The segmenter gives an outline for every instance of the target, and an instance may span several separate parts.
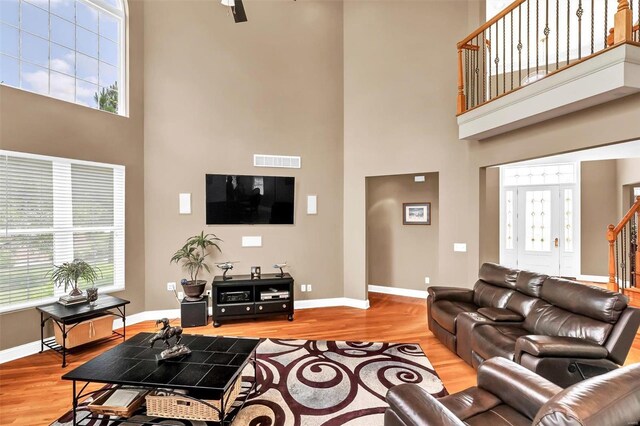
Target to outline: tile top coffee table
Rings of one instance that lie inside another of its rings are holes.
[[[224,399],[230,387],[234,385],[238,377],[249,362],[253,363],[255,373],[256,349],[261,340],[257,339],[194,335],[183,335],[181,342],[191,349],[192,354],[157,364],[154,357],[165,349],[162,344],[152,348],[149,343],[152,333],[140,333],[62,376],[62,379],[73,381],[73,418],[76,425],[76,410],[80,399],[96,392],[83,393],[88,383],[94,382],[118,385],[124,385],[150,389],[159,388],[167,388],[188,391],[198,395],[206,394],[208,399],[221,399],[220,419],[223,425],[228,423]],[[76,382],[87,382],[77,393]],[[257,385],[255,378],[249,392]]]

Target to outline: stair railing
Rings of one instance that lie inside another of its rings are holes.
[[[640,216],[640,195],[635,202],[617,226],[609,225],[606,236],[609,243],[609,278],[608,289],[615,291],[619,291],[624,288],[635,287],[640,283],[640,250],[637,249],[640,245],[640,234],[638,231],[638,227]]]
[[[640,30],[634,28],[633,21],[640,22],[640,0],[516,0],[503,10],[457,44],[458,78],[457,111],[458,115],[573,65],[620,43],[640,43]]]

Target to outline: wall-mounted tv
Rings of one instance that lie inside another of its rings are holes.
[[[294,205],[295,177],[259,176],[206,174],[206,224],[211,225],[242,224],[294,224]]]

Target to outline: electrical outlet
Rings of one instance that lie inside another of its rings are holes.
[[[430,284],[430,277],[425,277],[424,281],[426,285],[427,284]]]
[[[168,282],[167,285],[167,291],[172,291],[176,290],[176,282]]]
[[[182,292],[178,292],[178,297],[181,301],[184,297],[184,293]]]
[[[301,292],[306,292],[307,290],[307,285],[303,284],[301,286]]]
[[[208,290],[205,292],[207,297],[211,297],[211,290]]]
[[[312,291],[312,286],[311,284],[307,284],[307,291],[310,292]]]

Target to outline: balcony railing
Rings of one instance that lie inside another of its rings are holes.
[[[640,42],[640,0],[517,0],[457,44],[458,58],[458,90],[457,113],[461,114],[529,84],[553,74],[619,44]]]

